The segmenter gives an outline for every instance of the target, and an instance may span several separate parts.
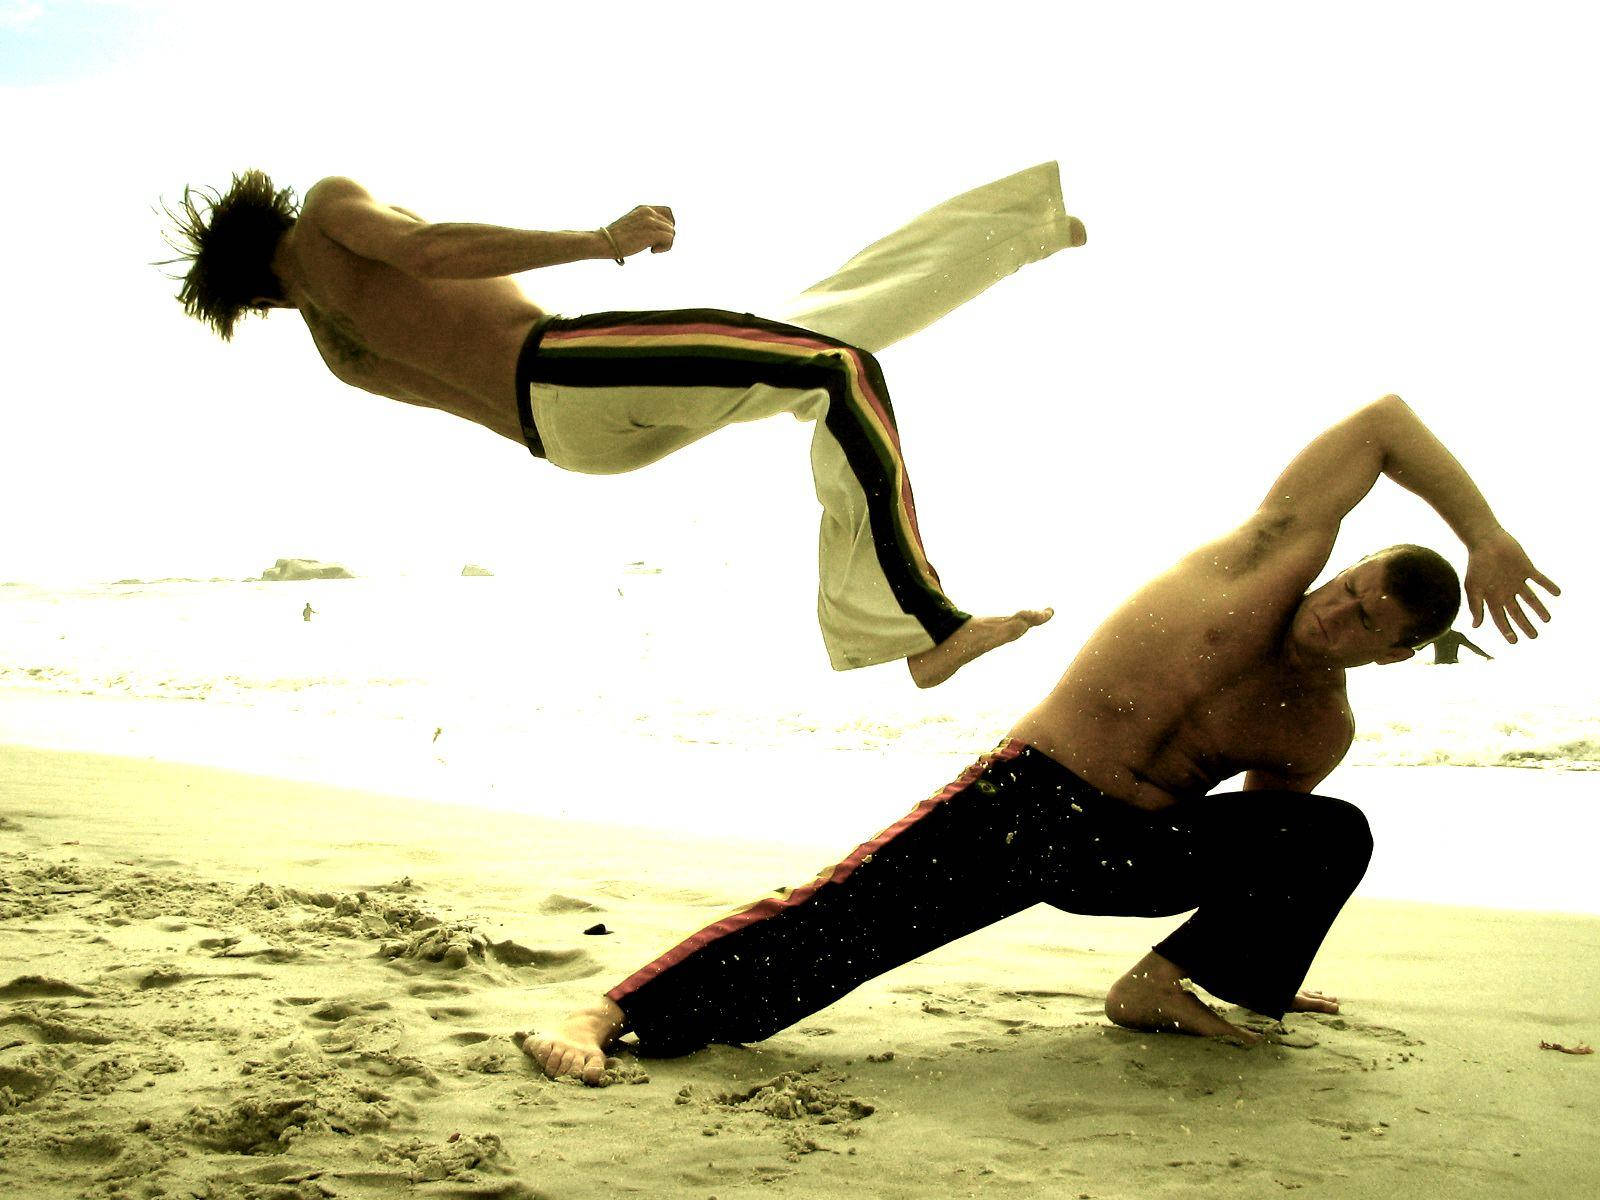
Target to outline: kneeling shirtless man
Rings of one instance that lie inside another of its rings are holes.
[[[766,1038],[891,968],[1038,902],[1076,913],[1152,917],[1197,911],[1113,985],[1104,1005],[1111,1021],[1135,1029],[1259,1040],[1216,1013],[1181,984],[1190,979],[1218,997],[1276,1019],[1289,1011],[1338,1012],[1337,1000],[1299,989],[1325,934],[1365,872],[1373,842],[1357,807],[1310,792],[1345,756],[1355,731],[1344,680],[1348,667],[1403,661],[1452,624],[1461,588],[1452,567],[1433,551],[1409,545],[1380,550],[1307,593],[1326,563],[1343,518],[1383,474],[1423,497],[1470,551],[1465,587],[1476,626],[1487,609],[1507,641],[1538,634],[1521,604],[1550,619],[1531,582],[1560,594],[1501,526],[1466,471],[1397,396],[1386,396],[1323,433],[1287,467],[1253,517],[1142,588],[1091,636],[1055,689],[1014,727],[1007,741],[898,822],[804,887],[759,901],[695,934],[547,1032],[514,1038],[546,1074],[604,1083],[604,1047],[631,1030],[645,1051],[670,1053]],[[1244,791],[1207,795],[1217,784],[1243,771]]]

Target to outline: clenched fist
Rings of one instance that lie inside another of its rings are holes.
[[[640,205],[623,217],[605,227],[613,238],[622,257],[626,258],[647,248],[653,253],[661,253],[671,249],[675,236],[675,222],[670,207]]]

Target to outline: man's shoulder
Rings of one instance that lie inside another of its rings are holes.
[[[341,176],[329,176],[318,180],[306,191],[302,208],[302,215],[331,202],[354,199],[369,199],[371,194],[364,187],[352,179]]]

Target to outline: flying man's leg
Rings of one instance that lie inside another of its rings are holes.
[[[1046,162],[949,199],[859,253],[836,273],[814,285],[781,310],[780,319],[877,353],[925,327],[1026,265],[1044,259],[1062,249],[1082,245],[1087,238],[1081,221],[1067,214],[1061,188],[1058,163]]]
[[[761,419],[785,411],[815,419],[813,462],[822,514],[819,617],[832,665],[846,669],[928,654],[933,661],[924,670],[911,660],[912,675],[922,687],[940,682],[959,666],[1048,618],[1048,611],[973,619],[947,599],[924,551],[888,392],[874,356],[821,334],[752,316],[713,309],[602,314],[552,321],[523,373],[532,399],[530,411],[551,462],[569,469],[602,473],[635,469],[730,423]]]

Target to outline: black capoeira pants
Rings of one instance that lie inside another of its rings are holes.
[[[903,658],[929,649],[948,638],[970,616],[950,602],[926,557],[888,391],[874,355],[835,338],[764,318],[710,308],[643,312],[609,312],[550,320],[531,331],[518,365],[518,399],[525,439],[534,453],[565,469],[585,473],[619,473],[643,467],[727,425],[788,413],[814,422],[811,455],[815,489],[823,511],[819,542],[818,618],[833,667],[843,670]]]
[[[763,1040],[897,965],[1040,902],[1081,914],[1157,917],[1196,911],[1155,949],[1210,993],[1276,1019],[1287,1010],[1331,924],[1365,872],[1373,845],[1361,810],[1339,799],[1280,791],[1226,793],[1186,800],[1160,811],[1143,811],[1098,791],[1037,750],[1013,740],[974,764],[963,775],[810,884],[754,904],[701,930],[608,992],[648,1053],[682,1053],[710,1044]]]

